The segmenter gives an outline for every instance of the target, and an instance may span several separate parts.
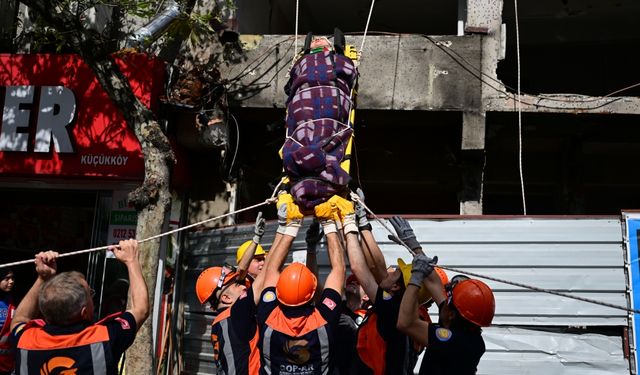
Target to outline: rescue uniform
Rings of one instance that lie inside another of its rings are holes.
[[[375,302],[366,315],[358,330],[358,341],[357,345],[358,357],[358,374],[372,374],[376,375],[393,374],[407,375],[412,374],[417,358],[417,354],[413,349],[408,337],[396,328],[402,296],[401,294],[389,294],[379,287],[377,291]]]
[[[341,312],[341,295],[333,289],[324,289],[320,298],[320,302],[316,307],[309,304],[297,307],[279,306],[274,287],[264,289],[257,307],[257,320],[260,333],[259,345],[262,367],[259,374],[300,375],[327,374],[332,371],[333,365],[331,358],[331,344],[333,340],[333,333],[338,323]]]
[[[14,353],[10,339],[11,333],[10,327],[12,318],[15,310],[10,295],[5,298],[0,298],[0,374],[8,374],[14,369]]]
[[[137,329],[134,316],[129,312],[125,312],[112,315],[94,324],[84,322],[68,326],[60,326],[50,325],[41,320],[33,320],[27,323],[20,324],[14,328],[13,338],[16,343],[16,375],[50,375],[64,373],[106,375],[116,375],[118,362],[122,354],[134,341]]]
[[[436,324],[429,325],[428,344],[420,369],[419,375],[435,375],[448,374],[471,375],[476,373],[478,363],[485,351],[485,344],[480,332],[469,332],[458,330],[451,330],[441,327]]]
[[[333,347],[334,349],[335,368],[332,374],[351,374],[355,373],[355,362],[354,360],[357,356],[356,346],[357,340],[357,332],[358,326],[354,319],[357,315],[349,309],[343,300],[341,313],[339,319],[334,335],[335,338]]]
[[[218,368],[218,374],[258,375],[260,365],[260,355],[257,348],[258,336],[257,324],[255,318],[256,310],[252,288],[248,288],[246,294],[238,299],[232,306],[221,311],[213,321],[211,331],[211,338],[214,349],[214,360]]]

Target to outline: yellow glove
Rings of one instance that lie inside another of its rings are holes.
[[[336,207],[339,215],[340,221],[344,221],[345,216],[356,213],[353,202],[347,200],[339,196],[334,195],[327,201]]]
[[[304,216],[301,212],[299,207],[293,200],[291,194],[286,193],[282,193],[278,195],[278,199],[276,204],[278,211],[278,218],[279,224],[284,225],[289,222],[302,220]]]
[[[321,221],[325,220],[329,220],[338,221],[339,219],[339,213],[337,205],[329,200],[329,201],[324,202],[315,206],[314,211],[317,218]]]

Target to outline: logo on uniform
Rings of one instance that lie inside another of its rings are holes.
[[[123,330],[128,330],[131,328],[130,325],[127,320],[120,317],[118,317],[114,319],[118,322],[119,322]]]
[[[336,306],[336,303],[332,300],[330,298],[327,297],[323,300],[322,304],[323,304],[329,308],[329,309],[333,311]]]
[[[386,301],[391,299],[392,297],[393,296],[389,293],[385,291],[383,291],[382,298]]]
[[[274,292],[272,291],[267,291],[263,296],[262,300],[266,303],[272,302],[276,300],[276,296]]]
[[[42,365],[40,372],[41,375],[51,375],[55,374],[64,375],[77,375],[77,368],[74,368],[75,362],[74,360],[68,357],[54,357]]]
[[[310,353],[308,347],[309,341],[302,339],[298,340],[287,340],[284,345],[283,350],[287,358],[288,362],[300,365],[305,364],[310,358]]]
[[[449,329],[443,328],[437,328],[435,332],[436,337],[441,341],[445,342],[452,338],[452,333]]]

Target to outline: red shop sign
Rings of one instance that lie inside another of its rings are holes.
[[[112,103],[89,67],[76,55],[16,55],[0,54],[0,101],[3,105],[2,122],[0,126],[0,176],[76,176],[113,177],[130,180],[141,180],[144,175],[144,165],[140,145],[133,131],[129,129],[119,109]],[[161,61],[142,54],[130,54],[116,59],[119,68],[128,79],[135,94],[149,109],[156,110],[157,99],[164,85],[164,67]]]

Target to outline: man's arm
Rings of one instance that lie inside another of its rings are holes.
[[[260,295],[265,288],[271,287],[276,285],[280,275],[280,270],[286,259],[289,250],[296,236],[277,234],[283,237],[277,242],[277,245],[269,253],[264,268],[260,273],[252,285],[255,305],[260,301]]]
[[[355,202],[355,211],[357,226],[361,236],[361,240],[360,244],[367,264],[372,273],[375,278],[377,283],[379,283],[387,277],[387,268],[385,259],[372,233],[372,227],[368,219],[366,210],[364,206],[365,197],[362,189],[358,188],[355,193],[350,194]]]
[[[442,291],[443,287],[440,278],[433,270],[437,257],[432,259],[422,254],[418,254],[413,261],[411,278],[403,296],[398,316],[397,327],[400,331],[406,334],[419,344],[424,346],[428,346],[428,335],[429,323],[419,319],[418,310],[418,293],[420,288],[423,283],[431,295],[438,306],[445,301],[445,297]]]
[[[138,257],[139,253],[138,248],[138,242],[132,239],[120,241],[118,247],[110,247],[110,249],[118,260],[127,267],[130,285],[129,290],[129,297],[130,307],[127,311],[132,314],[136,322],[137,329],[139,329],[148,317],[150,312],[147,286],[143,276],[141,266]]]
[[[418,310],[418,295],[419,287],[410,283],[407,287],[404,293],[400,307],[397,324],[397,329],[410,337],[417,343],[426,347],[428,343],[428,333],[429,323],[419,319]]]
[[[358,280],[364,291],[370,299],[371,303],[375,303],[376,296],[378,288],[378,283],[373,275],[366,262],[356,233],[345,233],[347,253],[351,270]]]
[[[325,284],[325,289],[328,288],[335,290],[341,295],[343,291],[345,278],[345,272],[344,251],[336,232],[326,234],[327,240],[327,245],[329,258],[331,266],[331,270],[327,277]]]
[[[371,230],[367,227],[360,227],[361,241],[361,247],[366,262],[377,283],[379,283],[387,277],[387,265],[384,256],[373,235]]]
[[[260,211],[256,218],[254,229],[254,236],[249,246],[244,253],[237,267],[238,276],[238,280],[242,280],[246,277],[247,271],[255,254],[258,244],[260,243],[261,239],[265,232],[265,228],[266,222],[262,215]]]
[[[44,282],[56,274],[57,268],[56,259],[59,254],[54,251],[39,252],[35,257],[35,266],[38,277],[31,288],[16,309],[10,326],[11,332],[18,325],[29,321],[36,318],[39,314],[38,297],[39,292]]]

